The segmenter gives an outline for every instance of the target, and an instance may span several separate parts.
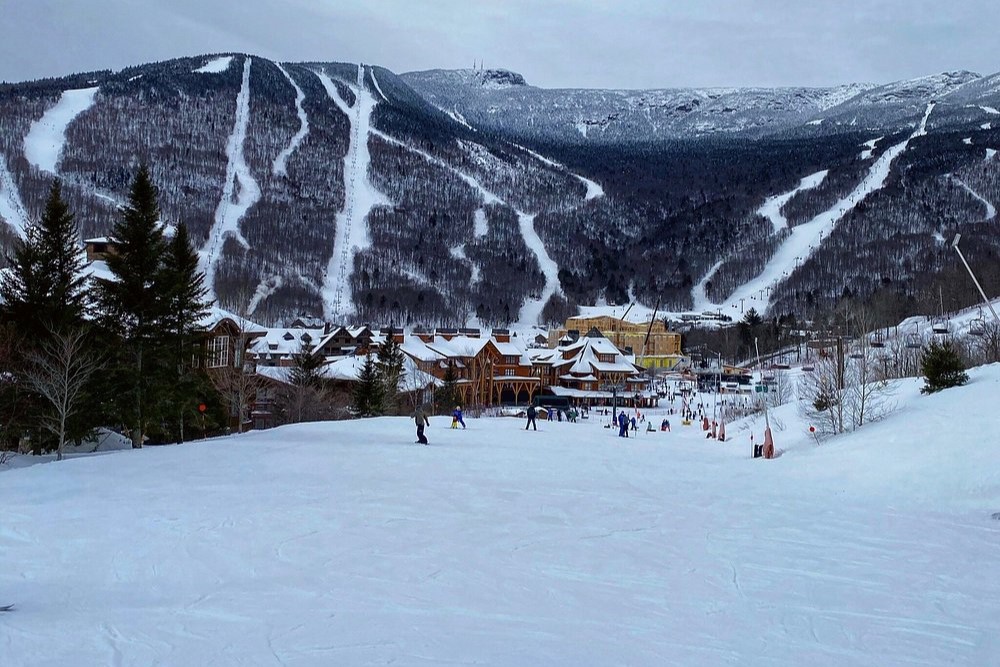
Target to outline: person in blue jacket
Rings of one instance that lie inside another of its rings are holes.
[[[464,423],[463,416],[461,406],[455,406],[453,413],[453,421],[457,424],[461,424],[462,428],[465,429],[467,425]]]
[[[619,437],[628,437],[628,429],[629,423],[628,418],[624,412],[620,412],[618,416],[619,433]]]

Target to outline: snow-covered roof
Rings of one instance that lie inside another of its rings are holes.
[[[256,340],[250,349],[253,354],[291,355],[299,353],[305,345],[316,346],[324,338],[323,329],[262,328],[265,334]]]
[[[210,330],[226,319],[231,320],[242,332],[255,334],[266,333],[268,329],[256,323],[217,306],[213,305],[209,309],[207,313],[197,324],[203,329]],[[100,264],[106,266],[104,262],[96,261],[91,264],[91,266]]]
[[[447,341],[444,337],[435,336],[433,342],[427,343],[428,347],[448,357],[473,357],[479,354],[491,341],[489,338],[476,338],[465,336],[456,336]]]

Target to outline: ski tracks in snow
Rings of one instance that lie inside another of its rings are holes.
[[[309,126],[308,117],[302,105],[305,98],[304,93],[285,69],[280,64],[276,62],[277,67],[293,87],[296,93],[295,104],[298,117],[300,121],[300,127],[290,141],[289,145],[284,148],[274,160],[272,171],[274,175],[283,177],[287,176],[286,166],[288,159],[300,145],[309,132]]]
[[[353,109],[341,97],[334,82],[324,70],[314,71],[330,98],[347,117],[350,123],[349,144],[344,160],[345,209],[336,217],[336,233],[333,251],[325,271],[323,289],[324,315],[328,321],[334,321],[354,311],[350,285],[355,254],[371,246],[367,228],[367,217],[372,209],[390,204],[388,198],[374,187],[368,175],[371,160],[368,144],[368,137],[375,132],[371,125],[371,115],[378,102],[364,87],[364,65],[358,65],[358,79],[355,85],[343,83],[350,86],[356,97]]]
[[[251,58],[247,56],[244,63],[242,83],[236,102],[236,120],[227,144],[227,165],[222,197],[216,211],[214,221],[207,241],[199,252],[199,265],[206,278],[205,283],[209,291],[208,298],[212,300],[216,298],[214,284],[216,269],[226,238],[232,235],[245,249],[250,246],[241,233],[239,224],[242,217],[260,199],[261,191],[246,162],[243,149],[250,118],[250,76]]]
[[[696,303],[696,308],[732,308],[747,301],[780,282],[793,272],[798,264],[805,261],[819,245],[824,237],[829,235],[843,217],[869,195],[882,188],[889,174],[892,162],[905,151],[910,141],[927,134],[927,121],[936,103],[931,102],[927,106],[924,114],[916,129],[907,138],[884,151],[872,164],[864,178],[849,194],[809,221],[795,227],[771,257],[760,274],[738,288],[720,305],[709,302]],[[701,286],[714,274],[714,269],[701,280]]]

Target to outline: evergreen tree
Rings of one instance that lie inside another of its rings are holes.
[[[320,371],[324,363],[323,357],[314,353],[314,347],[310,344],[303,344],[292,368],[289,377],[291,384],[297,387],[307,387],[315,389],[319,388],[322,383]]]
[[[404,358],[400,345],[391,332],[391,326],[390,331],[378,351],[377,370],[382,386],[383,409],[381,413],[393,415],[397,413],[397,408],[400,378],[403,372]]]
[[[37,354],[53,345],[57,339],[68,337],[78,339],[80,358],[99,355],[90,336],[82,333],[87,326],[84,317],[89,305],[83,272],[84,263],[74,217],[61,196],[61,183],[56,179],[51,186],[43,214],[37,222],[30,223],[25,231],[25,238],[17,243],[9,260],[10,270],[0,275],[0,322],[5,322],[16,336],[18,355],[23,359]],[[100,411],[94,388],[98,380],[92,373],[78,390],[75,400],[77,407],[66,419],[61,431],[61,436],[79,440],[100,422]],[[23,414],[41,415],[47,403],[36,391],[23,396],[27,409]],[[32,425],[26,421],[22,426]]]
[[[163,287],[164,310],[161,328],[166,358],[171,362],[168,369],[173,381],[169,384],[170,421],[176,420],[177,439],[183,442],[185,422],[197,417],[198,396],[206,394],[207,381],[201,373],[195,372],[193,362],[197,357],[201,320],[208,314],[210,304],[206,300],[207,290],[204,284],[204,276],[198,269],[198,258],[193,248],[185,225],[181,222],[169,244],[161,269],[160,282]]]
[[[165,316],[165,287],[162,283],[165,274],[161,268],[167,248],[160,226],[157,193],[146,167],[141,166],[133,182],[128,203],[112,234],[117,248],[107,258],[108,267],[115,279],[102,283],[101,297],[105,322],[108,328],[119,336],[121,343],[115,376],[118,385],[119,413],[129,431],[133,447],[141,447],[145,436],[164,414],[169,374],[165,370],[164,348],[159,329]]]
[[[453,362],[449,361],[448,365],[443,376],[443,384],[435,393],[435,401],[438,406],[452,406],[458,404],[459,397],[457,387],[457,379]]]
[[[964,367],[961,357],[949,340],[939,344],[933,340],[923,354],[921,360],[921,371],[925,379],[925,386],[921,389],[921,393],[930,394],[951,387],[964,385],[969,379]]]
[[[383,414],[383,386],[373,356],[367,355],[352,396],[352,406],[356,415],[362,417],[378,416]]]
[[[61,182],[57,180],[52,184],[44,213],[39,221],[28,225],[25,239],[16,244],[12,256],[8,258],[10,270],[0,276],[0,318],[12,324],[31,345],[39,344],[50,336],[51,331],[63,332],[81,325],[88,301],[84,287],[83,260],[73,215],[61,197]]]

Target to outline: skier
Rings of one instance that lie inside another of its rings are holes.
[[[424,411],[423,406],[418,406],[412,415],[416,425],[416,430],[418,439],[417,442],[421,444],[427,445],[428,441],[424,433],[425,424],[429,428],[429,420]]]
[[[452,428],[457,428],[457,424],[461,424],[462,428],[465,429],[467,425],[464,423],[461,406],[456,406],[453,412],[453,419]]]
[[[628,431],[629,423],[628,418],[624,412],[620,412],[618,416],[619,433],[619,437],[628,438]]]
[[[533,430],[537,431],[536,416],[536,410],[534,406],[530,405],[527,410],[527,422],[525,430],[528,430],[529,426],[534,428]]]

